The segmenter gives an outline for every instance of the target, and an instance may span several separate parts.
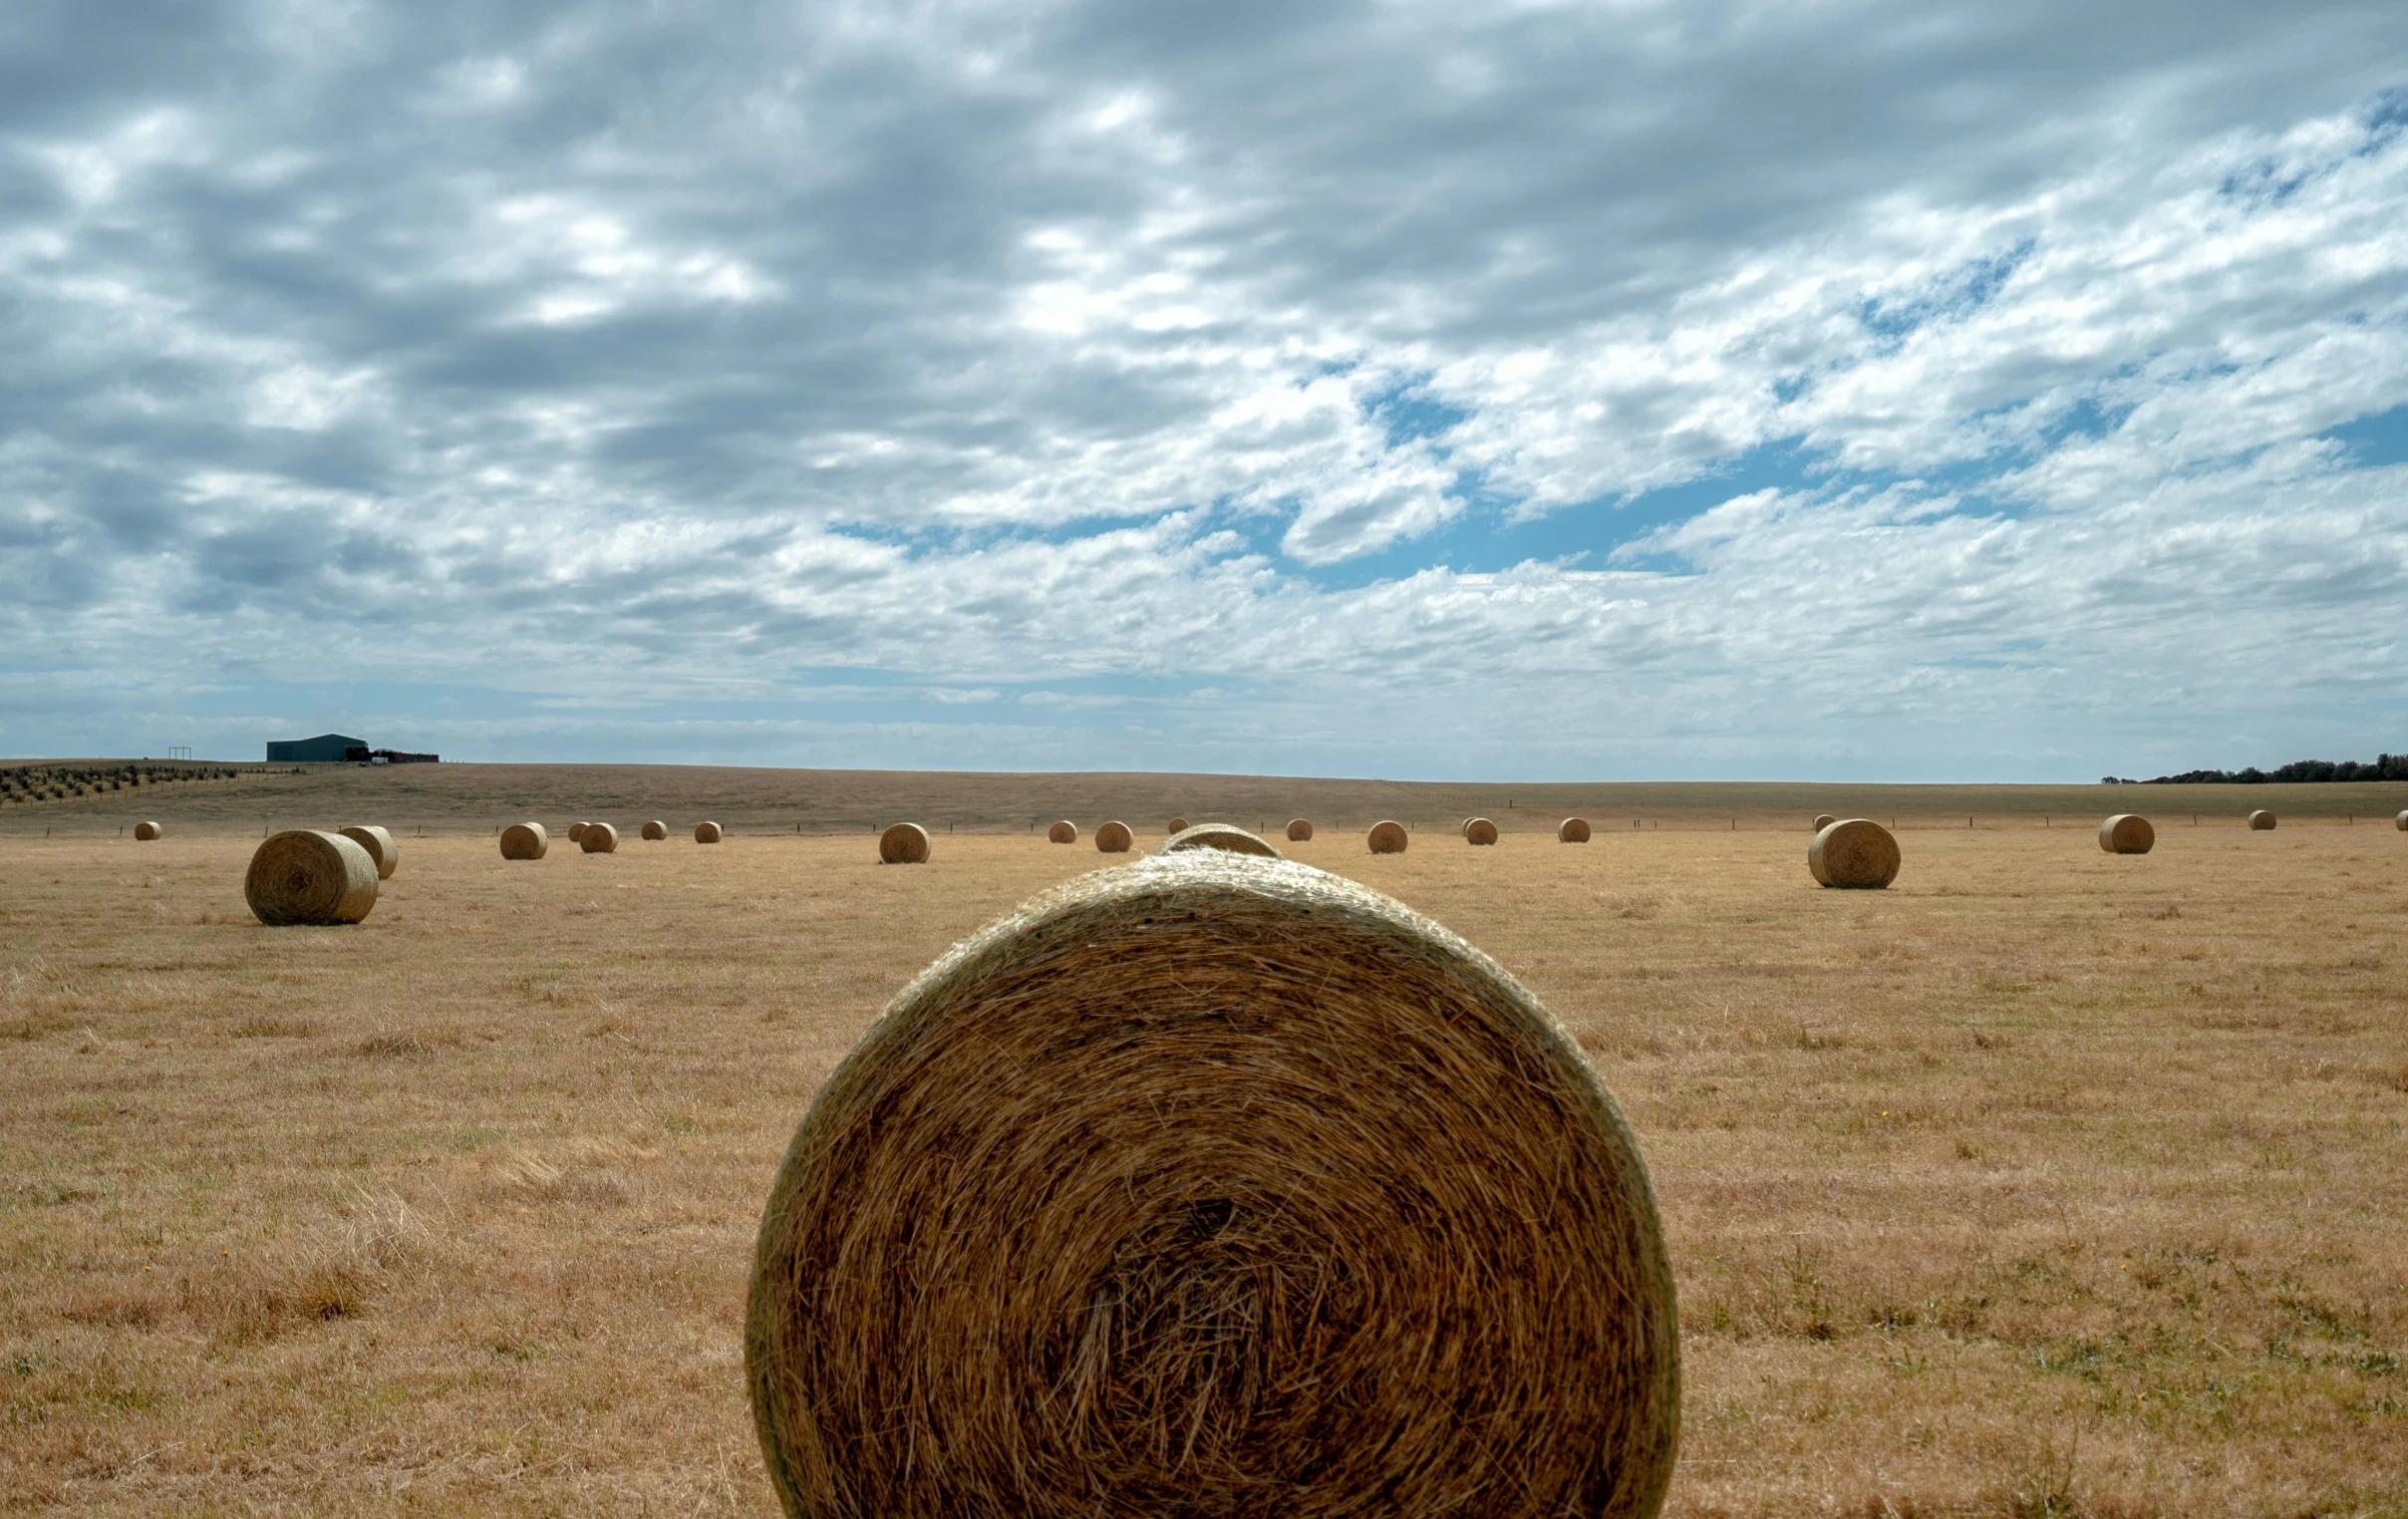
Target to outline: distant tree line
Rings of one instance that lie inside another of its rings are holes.
[[[2286,763],[2269,772],[2251,766],[2235,771],[2199,769],[2137,781],[2130,778],[2102,777],[2103,783],[2124,784],[2248,783],[2408,780],[2408,755],[2382,754],[2372,762],[2305,760]]]
[[[33,802],[74,797],[171,782],[233,778],[241,771],[227,766],[146,762],[97,765],[22,765],[0,768],[0,802]]]

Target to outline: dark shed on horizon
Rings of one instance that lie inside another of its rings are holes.
[[[350,758],[353,751],[366,752],[366,742],[362,739],[327,733],[314,738],[291,741],[269,741],[266,745],[266,761],[271,762],[341,762]]]

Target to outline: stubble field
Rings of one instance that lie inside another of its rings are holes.
[[[1804,872],[1805,819],[1708,830],[1703,806],[1576,848],[1529,830],[1473,850],[1426,819],[1408,854],[1371,857],[1354,827],[1284,849],[1402,898],[1494,954],[1578,1033],[1643,1139],[1679,1271],[1687,1397],[1670,1514],[2408,1515],[2408,835],[2331,815],[2252,835],[2232,811],[2162,831],[2148,857],[2101,855],[2087,816],[1905,831],[1906,869],[1888,893],[1823,892]],[[619,854],[504,863],[486,830],[404,836],[401,869],[360,928],[263,930],[248,918],[239,879],[257,833],[191,827],[143,845],[101,831],[0,837],[0,1493],[11,1508],[97,1512],[772,1512],[742,1391],[739,1322],[752,1230],[784,1142],[817,1083],[905,979],[949,944],[1044,886],[1111,860],[1017,832],[941,835],[930,866],[879,867],[870,836],[741,832],[720,846],[636,841],[629,809]]]

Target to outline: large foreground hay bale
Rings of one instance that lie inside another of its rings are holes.
[[[2395,828],[2402,831],[2408,831],[2408,810],[2403,810],[2395,816]]]
[[[1811,825],[1812,831],[1819,832],[1823,829],[1828,827],[1838,820],[1834,814],[1825,813],[1816,815]]]
[[[379,825],[350,825],[339,830],[343,836],[351,839],[368,851],[377,868],[380,879],[390,879],[398,866],[398,847],[389,830]]]
[[[1654,1515],[1670,1474],[1679,1415],[1673,1283],[1642,1154],[1577,1045],[1525,990],[1478,951],[1393,900],[1308,866],[1205,849],[1153,856],[1065,884],[956,947],[911,983],[823,1085],[800,1122],[765,1206],[751,1286],[746,1341],[749,1387],[769,1475],[789,1514],[909,1519],[985,1513],[1083,1519],[1099,1515]]]
[[[1133,845],[1133,832],[1123,823],[1116,821],[1107,821],[1097,828],[1094,835],[1094,843],[1097,850],[1104,853],[1127,853]]]
[[[1278,850],[1269,842],[1258,835],[1231,824],[1203,822],[1171,836],[1157,853],[1167,854],[1203,849],[1216,849],[1238,854],[1275,858],[1281,858]]]
[[[136,823],[133,836],[139,841],[155,841],[163,835],[161,827],[156,821],[146,820]],[[2404,813],[2402,817],[2408,817],[2408,813]]]
[[[568,837],[571,842],[581,842],[584,831],[591,825],[587,822],[582,820],[572,822],[568,831]]]
[[[655,819],[646,821],[640,829],[641,839],[648,841],[665,841],[668,835],[668,830],[664,820]]]
[[[508,826],[500,835],[500,852],[505,859],[532,860],[543,858],[548,850],[548,832],[539,822],[525,822]]]
[[[1494,845],[1498,839],[1498,830],[1495,822],[1483,817],[1474,817],[1466,821],[1463,832],[1467,842],[1473,845]]]
[[[1559,824],[1558,835],[1560,841],[1570,843],[1586,843],[1592,840],[1592,827],[1587,819],[1579,817],[1568,817]]]
[[[724,836],[724,827],[715,821],[706,820],[697,824],[694,836],[697,843],[714,844],[722,841]]]
[[[1314,836],[1314,825],[1309,819],[1297,818],[1291,820],[1287,826],[1287,838],[1292,841],[1310,841]]]
[[[1172,835],[1186,830],[1190,825],[1187,819],[1183,817],[1173,817],[1169,822],[1166,831]]]
[[[243,883],[247,903],[261,923],[271,926],[350,924],[365,920],[377,901],[379,878],[375,861],[363,846],[348,837],[318,830],[286,830],[275,833],[256,847]]]
[[[1866,818],[1832,822],[1817,832],[1808,850],[1808,863],[1816,881],[1827,887],[1859,889],[1885,889],[1895,878],[1902,862],[1898,844],[1887,828]]]
[[[2247,825],[2251,830],[2269,831],[2276,827],[2277,821],[2275,814],[2268,810],[2253,810],[2248,816]]]
[[[931,855],[931,840],[926,830],[916,823],[898,822],[882,832],[879,843],[879,854],[882,863],[926,863]]]
[[[1366,836],[1369,850],[1375,854],[1400,853],[1405,851],[1409,843],[1409,834],[1403,825],[1392,820],[1380,820],[1369,829]]]
[[[2147,819],[2136,814],[2116,814],[2105,819],[2099,829],[2099,844],[2102,850],[2114,854],[2146,854],[2152,849],[2154,842],[2154,827]]]
[[[587,823],[577,842],[584,853],[614,853],[618,843],[618,836],[614,825],[606,823]]]
[[[1050,825],[1048,832],[1049,842],[1055,844],[1067,844],[1074,843],[1078,836],[1078,831],[1074,823],[1067,820],[1059,820]]]

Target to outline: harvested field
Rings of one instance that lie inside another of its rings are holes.
[[[1960,787],[1900,809],[1906,868],[1886,893],[1825,892],[1801,869],[1798,820],[1822,808],[1889,821],[1875,788],[1537,788],[1509,811],[1499,788],[1454,788],[1462,803],[1377,783],[1245,781],[1290,801],[1246,810],[1163,776],[1124,792],[1081,776],[1103,815],[1329,819],[1283,852],[1396,895],[1492,953],[1575,1031],[1631,1118],[1655,1175],[1680,1291],[1686,1394],[1669,1514],[2289,1515],[2408,1513],[2408,857],[2397,786],[2035,788],[2028,796]],[[1039,888],[1113,861],[1045,845],[1042,794],[976,833],[969,781],[958,818],[907,794],[799,837],[711,771],[676,796],[646,776],[574,775],[560,805],[733,818],[722,848],[499,859],[494,824],[571,815],[531,789],[398,801],[383,771],[218,780],[195,795],[256,810],[213,820],[142,795],[167,836],[138,847],[96,803],[15,809],[0,842],[0,1494],[28,1511],[774,1512],[744,1400],[740,1329],[754,1230],[784,1144],[817,1083],[910,974]],[[361,926],[265,930],[244,909],[242,872],[264,821],[323,826],[358,814],[392,818],[411,859]],[[1438,838],[1475,804],[1505,828],[1498,846],[1367,853],[1360,830],[1403,796]],[[961,827],[921,870],[881,869],[869,820],[902,814]],[[2137,804],[2159,825],[2151,855],[2102,854],[2099,818]],[[1575,804],[1598,825],[1588,849],[1560,848],[1553,830]],[[2242,800],[2282,812],[2278,834],[2247,832]]]

